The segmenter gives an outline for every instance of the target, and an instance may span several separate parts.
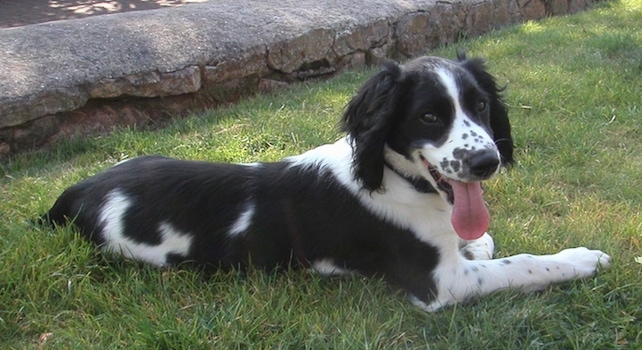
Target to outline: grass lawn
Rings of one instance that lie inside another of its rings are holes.
[[[276,94],[249,99],[237,105],[188,118],[156,130],[118,130],[108,136],[62,142],[50,151],[19,155],[0,165],[0,348],[251,349],[396,349],[642,349],[642,264],[635,259],[642,256],[642,0],[608,1],[582,14],[531,22],[458,43],[473,56],[485,57],[501,85],[505,83],[516,145],[517,165],[486,184],[486,196],[493,218],[491,226],[499,257],[521,253],[553,253],[567,247],[584,246],[601,249],[613,256],[613,266],[593,279],[573,282],[526,295],[505,291],[430,314],[411,306],[400,293],[381,281],[359,277],[325,278],[296,270],[270,275],[255,271],[244,277],[236,273],[206,273],[185,269],[160,269],[104,257],[69,228],[53,231],[29,226],[28,221],[47,210],[64,188],[123,159],[152,152],[182,158],[235,162],[276,160],[340,138],[336,125],[346,102],[372,71],[348,72],[328,82],[302,84]],[[446,47],[430,53],[454,58],[455,47]]]

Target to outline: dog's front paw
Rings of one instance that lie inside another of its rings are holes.
[[[609,255],[599,250],[591,250],[584,247],[578,247],[576,248],[571,248],[563,250],[555,255],[555,257],[571,265],[574,270],[575,276],[580,278],[594,276],[598,269],[599,269],[608,267],[611,263],[611,259]]]
[[[494,250],[494,242],[492,237],[488,233],[484,233],[481,237],[475,240],[466,241],[462,241],[463,245],[460,249],[460,253],[468,260],[487,260],[492,259],[493,254]]]

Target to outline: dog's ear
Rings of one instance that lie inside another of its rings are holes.
[[[363,188],[373,191],[381,190],[384,162],[383,154],[400,96],[402,71],[400,66],[393,62],[389,61],[384,64],[382,71],[367,80],[358,92],[352,99],[347,106],[342,119],[342,130],[348,133],[349,140],[352,144],[354,154],[353,167],[355,178],[361,181]]]
[[[490,126],[493,133],[493,138],[501,156],[503,165],[509,165],[513,163],[513,140],[511,134],[511,128],[508,116],[507,108],[503,101],[502,93],[504,89],[497,86],[495,79],[486,69],[484,61],[480,59],[466,59],[465,53],[459,51],[457,56],[463,67],[471,73],[477,81],[479,85],[490,96]]]

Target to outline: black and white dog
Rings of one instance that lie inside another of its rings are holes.
[[[429,311],[482,294],[512,287],[527,290],[541,289],[550,284],[593,275],[599,266],[608,266],[611,258],[600,251],[577,247],[552,255],[539,256],[524,254],[492,260],[494,242],[486,232],[490,219],[482,194],[481,182],[495,175],[502,165],[513,161],[513,145],[506,109],[495,81],[480,59],[467,59],[461,54],[457,61],[425,56],[402,65],[387,62],[382,71],[369,79],[349,103],[341,121],[347,136],[335,142],[274,163],[226,164],[177,160],[158,156],[145,156],[126,161],[66,189],[43,220],[60,225],[71,222],[105,251],[160,266],[188,261],[235,268],[253,265],[270,269],[287,265],[304,266],[325,274],[356,273],[381,276],[406,290],[414,304]]]

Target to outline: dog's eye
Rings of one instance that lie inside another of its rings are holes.
[[[434,123],[438,120],[436,115],[432,113],[425,113],[420,118],[422,122],[427,123]]]
[[[488,105],[486,101],[480,100],[482,101],[477,102],[476,108],[478,112],[482,112],[486,110]]]

